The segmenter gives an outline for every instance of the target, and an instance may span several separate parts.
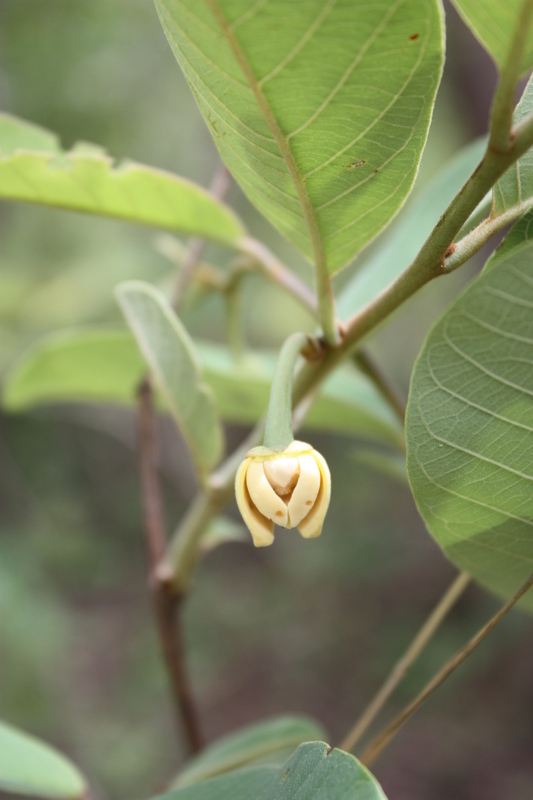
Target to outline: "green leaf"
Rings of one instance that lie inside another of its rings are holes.
[[[199,472],[203,474],[216,465],[223,452],[223,432],[217,414],[212,392],[203,382],[200,364],[192,340],[164,296],[149,284],[139,281],[130,281],[119,285],[116,290],[117,299],[153,377],[154,382],[164,397],[168,408],[174,417],[188,444]]]
[[[173,788],[177,788],[208,779],[256,763],[265,759],[275,759],[276,766],[281,766],[287,758],[300,743],[323,738],[324,733],[320,726],[312,720],[302,717],[279,717],[248,726],[219,740],[205,749],[201,754],[188,763],[173,783]]]
[[[500,70],[505,65],[513,39],[513,36],[519,20],[521,11],[527,0],[451,0],[465,22],[477,38],[494,59]],[[525,50],[522,60],[521,71],[523,75],[533,67],[533,28],[529,32]]]
[[[275,0],[155,0],[164,29],[223,158],[251,201],[291,241],[319,266],[323,249],[330,274],[345,266],[391,219],[409,194],[426,139],[434,98],[441,74],[443,51],[443,24],[438,0],[402,0],[378,4],[360,0],[309,0],[293,3]]]
[[[196,184],[165,171],[128,161],[117,164],[100,148],[82,142],[67,152],[63,151],[56,136],[51,132],[6,114],[0,114],[0,199],[22,201],[115,218],[174,231],[193,234],[235,248],[244,233],[242,225],[232,211]]]
[[[497,216],[516,207],[520,208],[521,213],[525,213],[533,204],[533,152],[529,150],[502,176],[493,189],[493,203],[492,216]],[[517,123],[533,111],[533,79],[529,80],[514,114],[514,122]]]
[[[279,770],[271,768],[237,771],[221,777],[163,794],[164,800],[386,800],[383,790],[370,772],[351,755],[338,749],[330,749],[324,742],[309,742],[301,745]]]
[[[432,329],[421,352],[412,378],[406,428],[409,478],[417,504],[429,530],[451,560],[491,590],[505,597],[512,595],[533,571],[533,474],[531,457],[533,434],[533,241],[523,238],[533,221],[531,214],[516,234],[510,234],[516,246],[507,245],[490,260],[483,274],[471,284]],[[533,596],[527,594],[522,604],[533,610]]]
[[[441,215],[480,161],[487,147],[485,138],[476,141],[466,147],[454,158],[444,168],[416,198],[408,204],[400,216],[392,232],[383,239],[383,244],[378,246],[340,293],[337,305],[339,317],[343,319],[357,312],[376,296],[408,267],[437,223]]]
[[[0,790],[11,793],[69,800],[83,797],[87,788],[84,778],[74,765],[55,749],[35,738],[0,721]]]
[[[4,380],[3,405],[6,410],[14,412],[22,411],[43,403],[66,402],[106,402],[131,404],[145,367],[134,343],[128,333],[105,330],[68,331],[46,337],[24,354]],[[352,367],[336,371],[325,383],[306,418],[306,427],[370,437],[403,448],[403,433],[399,422],[370,382]],[[235,362],[227,348],[209,343],[195,344],[203,367],[204,379],[215,395],[219,412],[226,421],[240,423],[254,423],[266,412],[277,355],[274,351],[254,352],[242,362]]]

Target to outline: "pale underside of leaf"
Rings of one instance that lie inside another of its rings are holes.
[[[435,0],[395,0],[372,4],[362,0],[314,0],[288,4],[282,0],[215,0],[155,0],[163,26],[224,160],[257,208],[310,258],[317,257],[311,241],[317,232],[331,273],[338,271],[383,228],[402,205],[413,184],[427,133],[434,96],[440,77],[442,57],[441,9]]]
[[[533,247],[522,244],[515,248],[507,248],[505,257],[496,253],[494,266],[489,263],[484,272],[444,315],[429,335],[416,366],[412,380],[406,427],[409,476],[414,495],[428,528],[450,558],[489,589],[509,598],[533,571]],[[527,595],[522,604],[533,609],[533,599]]]
[[[6,114],[0,114],[0,199],[28,202],[118,219],[178,232],[194,234],[237,249],[244,232],[243,226],[233,212],[196,184],[162,170],[127,161],[117,165],[100,147],[81,143],[68,152],[63,151],[56,136],[50,132]]]
[[[187,332],[162,295],[150,285],[135,280],[119,285],[116,291],[118,302],[134,335],[157,387],[163,395],[168,407],[188,443],[193,457],[202,474],[216,465],[222,453],[223,445],[223,432],[218,417],[212,393],[203,381],[199,362],[194,345]]]

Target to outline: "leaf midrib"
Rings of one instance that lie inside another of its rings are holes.
[[[206,0],[206,1],[229,44],[245,76],[268,126],[281,152],[296,190],[308,231],[313,252],[316,275],[318,284],[321,274],[325,274],[329,282],[324,245],[318,224],[318,220],[304,181],[287,138],[283,133],[255,75],[239,43],[218,4],[217,0]]]

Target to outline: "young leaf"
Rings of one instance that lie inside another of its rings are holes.
[[[135,344],[128,333],[105,330],[68,331],[46,337],[25,354],[6,377],[3,389],[3,407],[15,413],[43,403],[66,402],[93,402],[132,403],[145,367]],[[402,448],[403,432],[397,419],[369,381],[354,369],[348,368],[336,371],[325,383],[306,418],[306,427],[365,436]],[[235,362],[227,348],[209,343],[196,343],[196,349],[202,363],[204,379],[215,395],[219,412],[226,421],[253,424],[265,413],[268,405],[270,387],[277,356],[276,352],[254,352],[243,362]]]
[[[438,0],[399,0],[380,4],[359,0],[308,0],[296,3],[277,0],[156,0],[163,27],[225,162],[257,208],[322,270],[326,265],[331,275],[343,267],[385,226],[402,205],[411,188],[426,139],[435,94],[440,78],[443,54],[441,9]]]
[[[438,221],[441,215],[480,161],[486,148],[486,139],[479,139],[466,147],[445,166],[416,199],[409,203],[403,211],[390,235],[384,237],[382,246],[378,246],[340,293],[337,305],[339,317],[343,319],[357,312],[405,270],[412,261]]]
[[[500,70],[506,62],[521,12],[527,0],[452,0],[460,15],[479,41],[495,60]],[[533,27],[529,32],[521,67],[522,75],[533,67]]]
[[[532,222],[532,215],[513,238],[516,246],[506,246],[490,260],[483,274],[459,297],[430,332],[418,360],[412,377],[406,428],[409,479],[417,504],[429,530],[451,560],[489,589],[509,598],[533,571],[533,476],[531,454],[533,431],[533,240],[525,238]],[[522,603],[533,610],[533,600],[528,594]]]
[[[533,206],[533,152],[529,149],[499,180],[493,189],[493,201],[492,216],[495,217],[508,211],[519,205],[521,213],[526,213],[529,207]],[[530,78],[514,114],[514,122],[517,123],[533,111],[533,79]]]
[[[87,788],[84,778],[74,765],[55,749],[35,738],[7,724],[0,722],[0,790],[10,793],[36,796],[61,800],[73,800],[84,797]]]
[[[271,764],[273,758],[279,767],[299,744],[320,738],[325,734],[320,726],[312,720],[302,717],[279,717],[248,726],[222,738],[206,748],[202,753],[187,764],[173,784],[173,788],[178,788],[236,770],[268,758]]]
[[[119,285],[116,291],[117,299],[158,388],[164,397],[168,407],[188,443],[199,472],[203,474],[216,465],[223,451],[223,433],[216,410],[212,392],[203,382],[200,365],[192,340],[163,295],[150,285],[139,281],[131,281]]]
[[[58,138],[51,132],[6,114],[0,114],[0,199],[23,201],[115,218],[174,231],[193,234],[235,248],[244,233],[242,225],[232,211],[196,184],[162,170],[127,161],[117,165],[101,148],[81,143],[68,152],[62,151]]]
[[[385,794],[372,774],[351,755],[338,749],[330,749],[325,743],[316,741],[302,744],[279,770],[269,767],[238,771],[227,775],[173,791],[162,796],[161,800],[386,800]]]

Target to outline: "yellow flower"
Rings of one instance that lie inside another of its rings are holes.
[[[329,469],[323,457],[307,443],[294,441],[280,453],[264,447],[253,448],[239,467],[236,477],[236,500],[243,518],[252,535],[256,547],[267,546],[273,543],[274,523],[288,529],[297,527],[304,538],[312,538],[320,535],[330,498],[331,481]]]

